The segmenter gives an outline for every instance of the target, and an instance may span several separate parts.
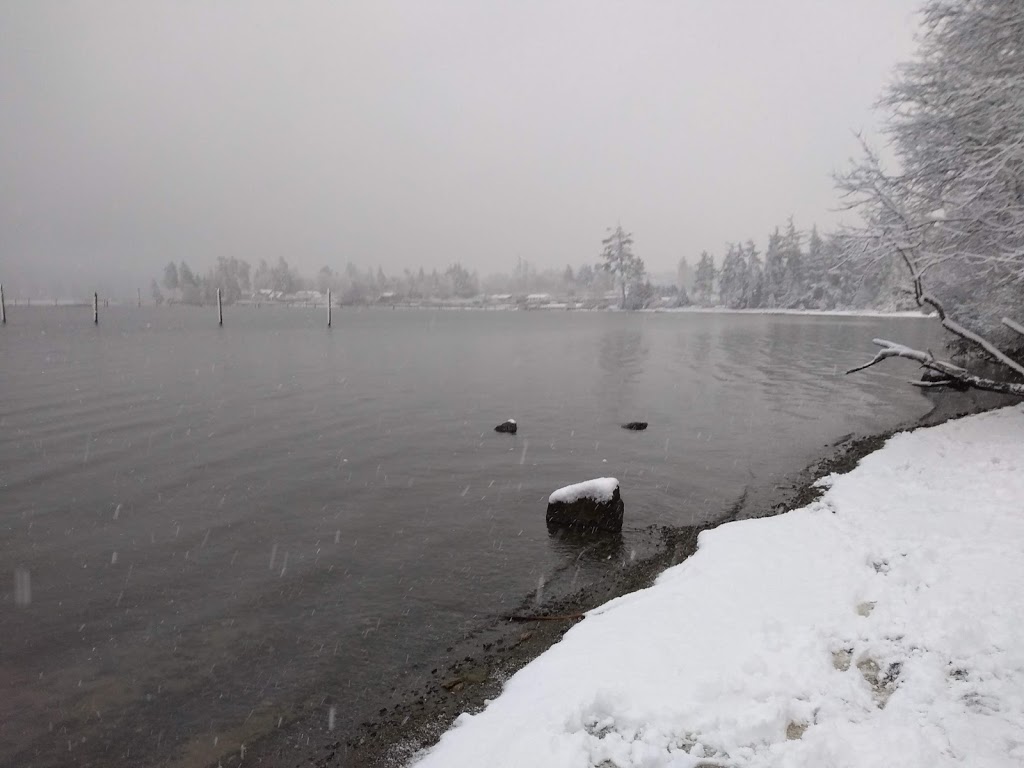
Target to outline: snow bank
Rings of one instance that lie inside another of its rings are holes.
[[[776,517],[732,523],[702,534],[697,554],[663,574],[652,588],[619,598],[592,612],[554,647],[509,679],[502,694],[479,715],[463,715],[417,768],[496,766],[656,768],[735,767],[853,767],[1024,766],[1024,408],[1014,407],[896,436],[849,474],[826,479],[827,493],[811,506]]]
[[[555,491],[549,497],[548,503],[572,503],[582,498],[587,498],[602,503],[610,501],[613,497],[615,490],[620,486],[617,478],[604,477],[566,486]]]

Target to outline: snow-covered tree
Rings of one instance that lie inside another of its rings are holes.
[[[737,244],[728,244],[726,256],[724,257],[719,277],[719,294],[721,303],[730,308],[745,308],[749,306],[750,296],[750,279],[749,265],[741,245]]]
[[[171,292],[176,292],[179,288],[179,276],[177,266],[172,260],[166,266],[164,270],[163,283],[165,289]]]
[[[865,145],[864,158],[839,180],[841,189],[862,213],[865,225],[851,234],[867,256],[879,264],[896,260],[915,304],[935,311],[942,325],[965,345],[996,361],[1014,376],[1024,377],[1024,366],[1002,348],[1022,346],[1024,327],[1018,321],[1024,314],[1024,5],[1021,0],[927,0],[922,10],[923,26],[915,59],[900,69],[882,104],[887,111],[886,126],[900,171],[888,173],[877,154]],[[961,383],[984,389],[1024,392],[1024,385],[974,376],[961,367],[936,359],[931,352],[909,349],[885,340],[877,340],[881,350],[868,365],[896,356],[917,360],[922,366]]]
[[[200,304],[202,300],[201,286],[200,282],[186,262],[182,261],[178,269],[179,281],[179,288],[181,292],[181,299],[184,304]]]
[[[763,306],[771,308],[778,307],[780,302],[785,296],[785,259],[782,249],[782,238],[777,227],[769,238],[768,246],[765,255],[763,289],[764,295]]]
[[[747,263],[748,285],[748,307],[759,308],[764,305],[764,271],[763,264],[752,240],[748,240],[744,248],[743,254]]]
[[[828,266],[826,259],[825,244],[818,232],[817,226],[813,226],[809,235],[804,267],[806,305],[812,308],[821,309],[830,308],[835,306],[827,281]]]
[[[698,303],[705,305],[710,304],[714,293],[714,287],[716,271],[712,257],[707,251],[702,251],[695,273],[694,288],[695,298]]]
[[[459,263],[457,262],[449,267],[445,272],[445,276],[450,283],[450,292],[456,296],[462,298],[470,298],[476,295],[479,291],[479,282],[476,273],[471,273]]]
[[[632,251],[633,241],[632,234],[625,232],[619,224],[602,242],[603,248],[601,255],[603,261],[600,265],[603,270],[613,277],[620,287],[622,308],[626,308],[626,296],[627,286],[637,280],[644,272],[644,264]]]
[[[685,257],[681,257],[677,266],[677,287],[682,291],[689,293],[693,292],[694,271]]]
[[[642,271],[633,281],[630,285],[627,294],[627,301],[626,308],[634,310],[647,308],[655,297],[655,292],[653,287],[649,281],[645,278]]]
[[[279,257],[276,265],[270,268],[270,281],[272,289],[287,294],[293,293],[301,288],[301,280],[296,272],[293,271],[284,257]]]
[[[780,297],[780,305],[788,307],[798,307],[803,303],[806,290],[803,265],[803,255],[801,249],[801,234],[796,228],[793,218],[791,216],[787,223],[786,230],[779,245],[779,251],[784,266],[782,282],[782,293]]]
[[[592,285],[595,277],[594,268],[589,264],[583,264],[576,272],[576,283],[585,289],[589,289]]]

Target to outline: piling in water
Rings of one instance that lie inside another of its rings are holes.
[[[218,311],[219,325],[223,326],[222,294],[220,287],[217,290],[217,301]]]
[[[94,324],[98,325],[98,310],[99,306],[98,301],[98,293],[94,291],[94,301],[93,305],[94,313]]]
[[[329,329],[332,325],[332,300],[331,291],[329,288],[327,296],[328,317],[328,321],[327,325]]]
[[[0,284],[0,319],[2,319],[2,324],[6,325],[6,309],[4,297],[2,284]]]

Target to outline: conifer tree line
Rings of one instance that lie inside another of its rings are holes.
[[[769,236],[763,252],[753,241],[727,243],[718,267],[711,253],[703,251],[693,269],[685,258],[680,261],[678,269],[680,286],[685,289],[694,303],[703,306],[720,306],[732,309],[789,309],[822,310],[863,308],[900,309],[911,304],[898,288],[898,274],[887,266],[861,257],[845,237],[835,234],[821,235],[815,225],[808,231],[799,230],[791,216],[784,228],[776,227]]]

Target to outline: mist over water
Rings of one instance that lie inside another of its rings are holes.
[[[748,488],[770,488],[846,433],[882,430],[926,413],[930,403],[904,381],[918,373],[902,363],[848,377],[841,372],[874,354],[869,340],[882,335],[923,349],[941,344],[933,324],[921,320],[748,315],[336,310],[331,331],[322,311],[275,308],[231,308],[221,329],[210,310],[105,308],[95,328],[88,308],[17,308],[0,335],[0,558],[5,586],[0,591],[0,765],[198,765],[230,744],[248,743],[312,706],[342,739],[391,687],[427,673],[421,666],[466,629],[509,608],[576,558],[584,581],[623,563],[580,559],[579,549],[550,537],[544,525],[545,498],[560,485],[604,475],[619,477],[626,506],[625,558],[638,529],[651,524],[685,525],[717,519]],[[507,417],[520,423],[515,437],[492,432]],[[650,421],[647,432],[625,432],[620,423]]]

